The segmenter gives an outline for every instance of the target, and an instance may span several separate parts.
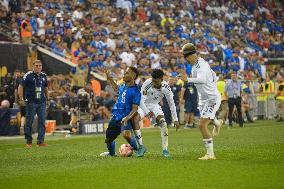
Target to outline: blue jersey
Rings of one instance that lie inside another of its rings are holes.
[[[132,105],[140,105],[141,95],[137,85],[129,87],[124,83],[119,87],[118,97],[116,102],[113,107],[112,112],[113,119],[117,120],[121,120],[125,117],[130,113],[132,109]]]

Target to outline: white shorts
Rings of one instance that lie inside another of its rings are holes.
[[[217,111],[218,111],[219,108],[221,103],[221,96],[217,96],[216,99],[212,99],[202,102],[199,104],[200,116],[201,118],[205,118],[214,119]]]
[[[149,110],[150,111],[154,113],[156,119],[159,115],[165,116],[164,115],[164,114],[160,105],[156,104],[147,104],[146,106]],[[137,111],[140,116],[141,120],[142,119],[146,116],[146,114],[140,106],[138,107],[138,111]]]

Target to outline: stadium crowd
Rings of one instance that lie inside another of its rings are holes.
[[[104,69],[111,69],[114,78],[121,79],[126,67],[131,66],[137,67],[143,77],[149,76],[151,69],[162,68],[166,73],[168,79],[174,81],[173,85],[181,84],[175,77],[185,70],[188,76],[191,72],[191,66],[184,59],[180,53],[180,49],[184,43],[191,42],[197,46],[201,54],[210,64],[212,69],[221,77],[229,80],[232,72],[236,72],[239,80],[247,80],[254,81],[254,92],[258,94],[260,86],[270,81],[277,83],[283,82],[284,70],[278,66],[268,70],[264,64],[268,57],[284,57],[284,10],[282,1],[272,0],[238,0],[234,1],[222,0],[209,1],[205,0],[161,0],[157,1],[147,0],[87,0],[61,1],[49,0],[45,1],[37,0],[1,0],[0,23],[10,26],[12,30],[12,34],[17,40],[21,40],[25,43],[35,42],[45,45],[53,52],[72,61],[78,68],[70,70],[70,75],[49,76],[50,90],[50,95],[53,100],[52,107],[64,108],[63,102],[58,103],[57,96],[63,96],[78,97],[78,90],[83,88],[88,93],[93,90],[95,96],[93,103],[96,107],[93,113],[96,120],[109,118],[115,95],[111,88],[104,82],[100,83],[102,90],[98,93],[92,86],[93,77],[91,73],[95,72],[101,74]],[[13,75],[9,75],[1,81],[1,99],[9,99],[12,105],[15,99],[11,99],[14,89],[9,83],[13,83]],[[138,81],[141,85],[144,78]]]

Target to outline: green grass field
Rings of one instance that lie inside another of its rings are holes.
[[[204,161],[196,160],[205,152],[198,129],[186,130],[182,129],[177,132],[170,128],[169,144],[172,160],[164,159],[161,155],[160,131],[156,128],[143,130],[143,139],[148,151],[144,158],[99,157],[98,154],[106,150],[104,143],[104,135],[80,136],[74,136],[67,138],[60,136],[46,136],[46,142],[51,146],[44,148],[34,147],[30,149],[24,148],[24,139],[0,139],[0,188],[6,189],[19,188],[104,188],[151,188],[181,188],[204,189],[218,188],[229,189],[252,189],[256,188],[261,189],[284,188],[284,124],[271,121],[259,121],[253,124],[247,124],[244,129],[236,127],[232,129],[222,128],[220,135],[214,139],[215,154],[218,160]],[[117,147],[125,141],[121,137],[117,141]]]

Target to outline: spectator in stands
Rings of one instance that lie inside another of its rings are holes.
[[[26,12],[25,17],[25,18],[21,23],[21,36],[23,43],[27,44],[31,44],[32,36],[32,27],[30,23],[30,16],[31,16],[30,12]]]

